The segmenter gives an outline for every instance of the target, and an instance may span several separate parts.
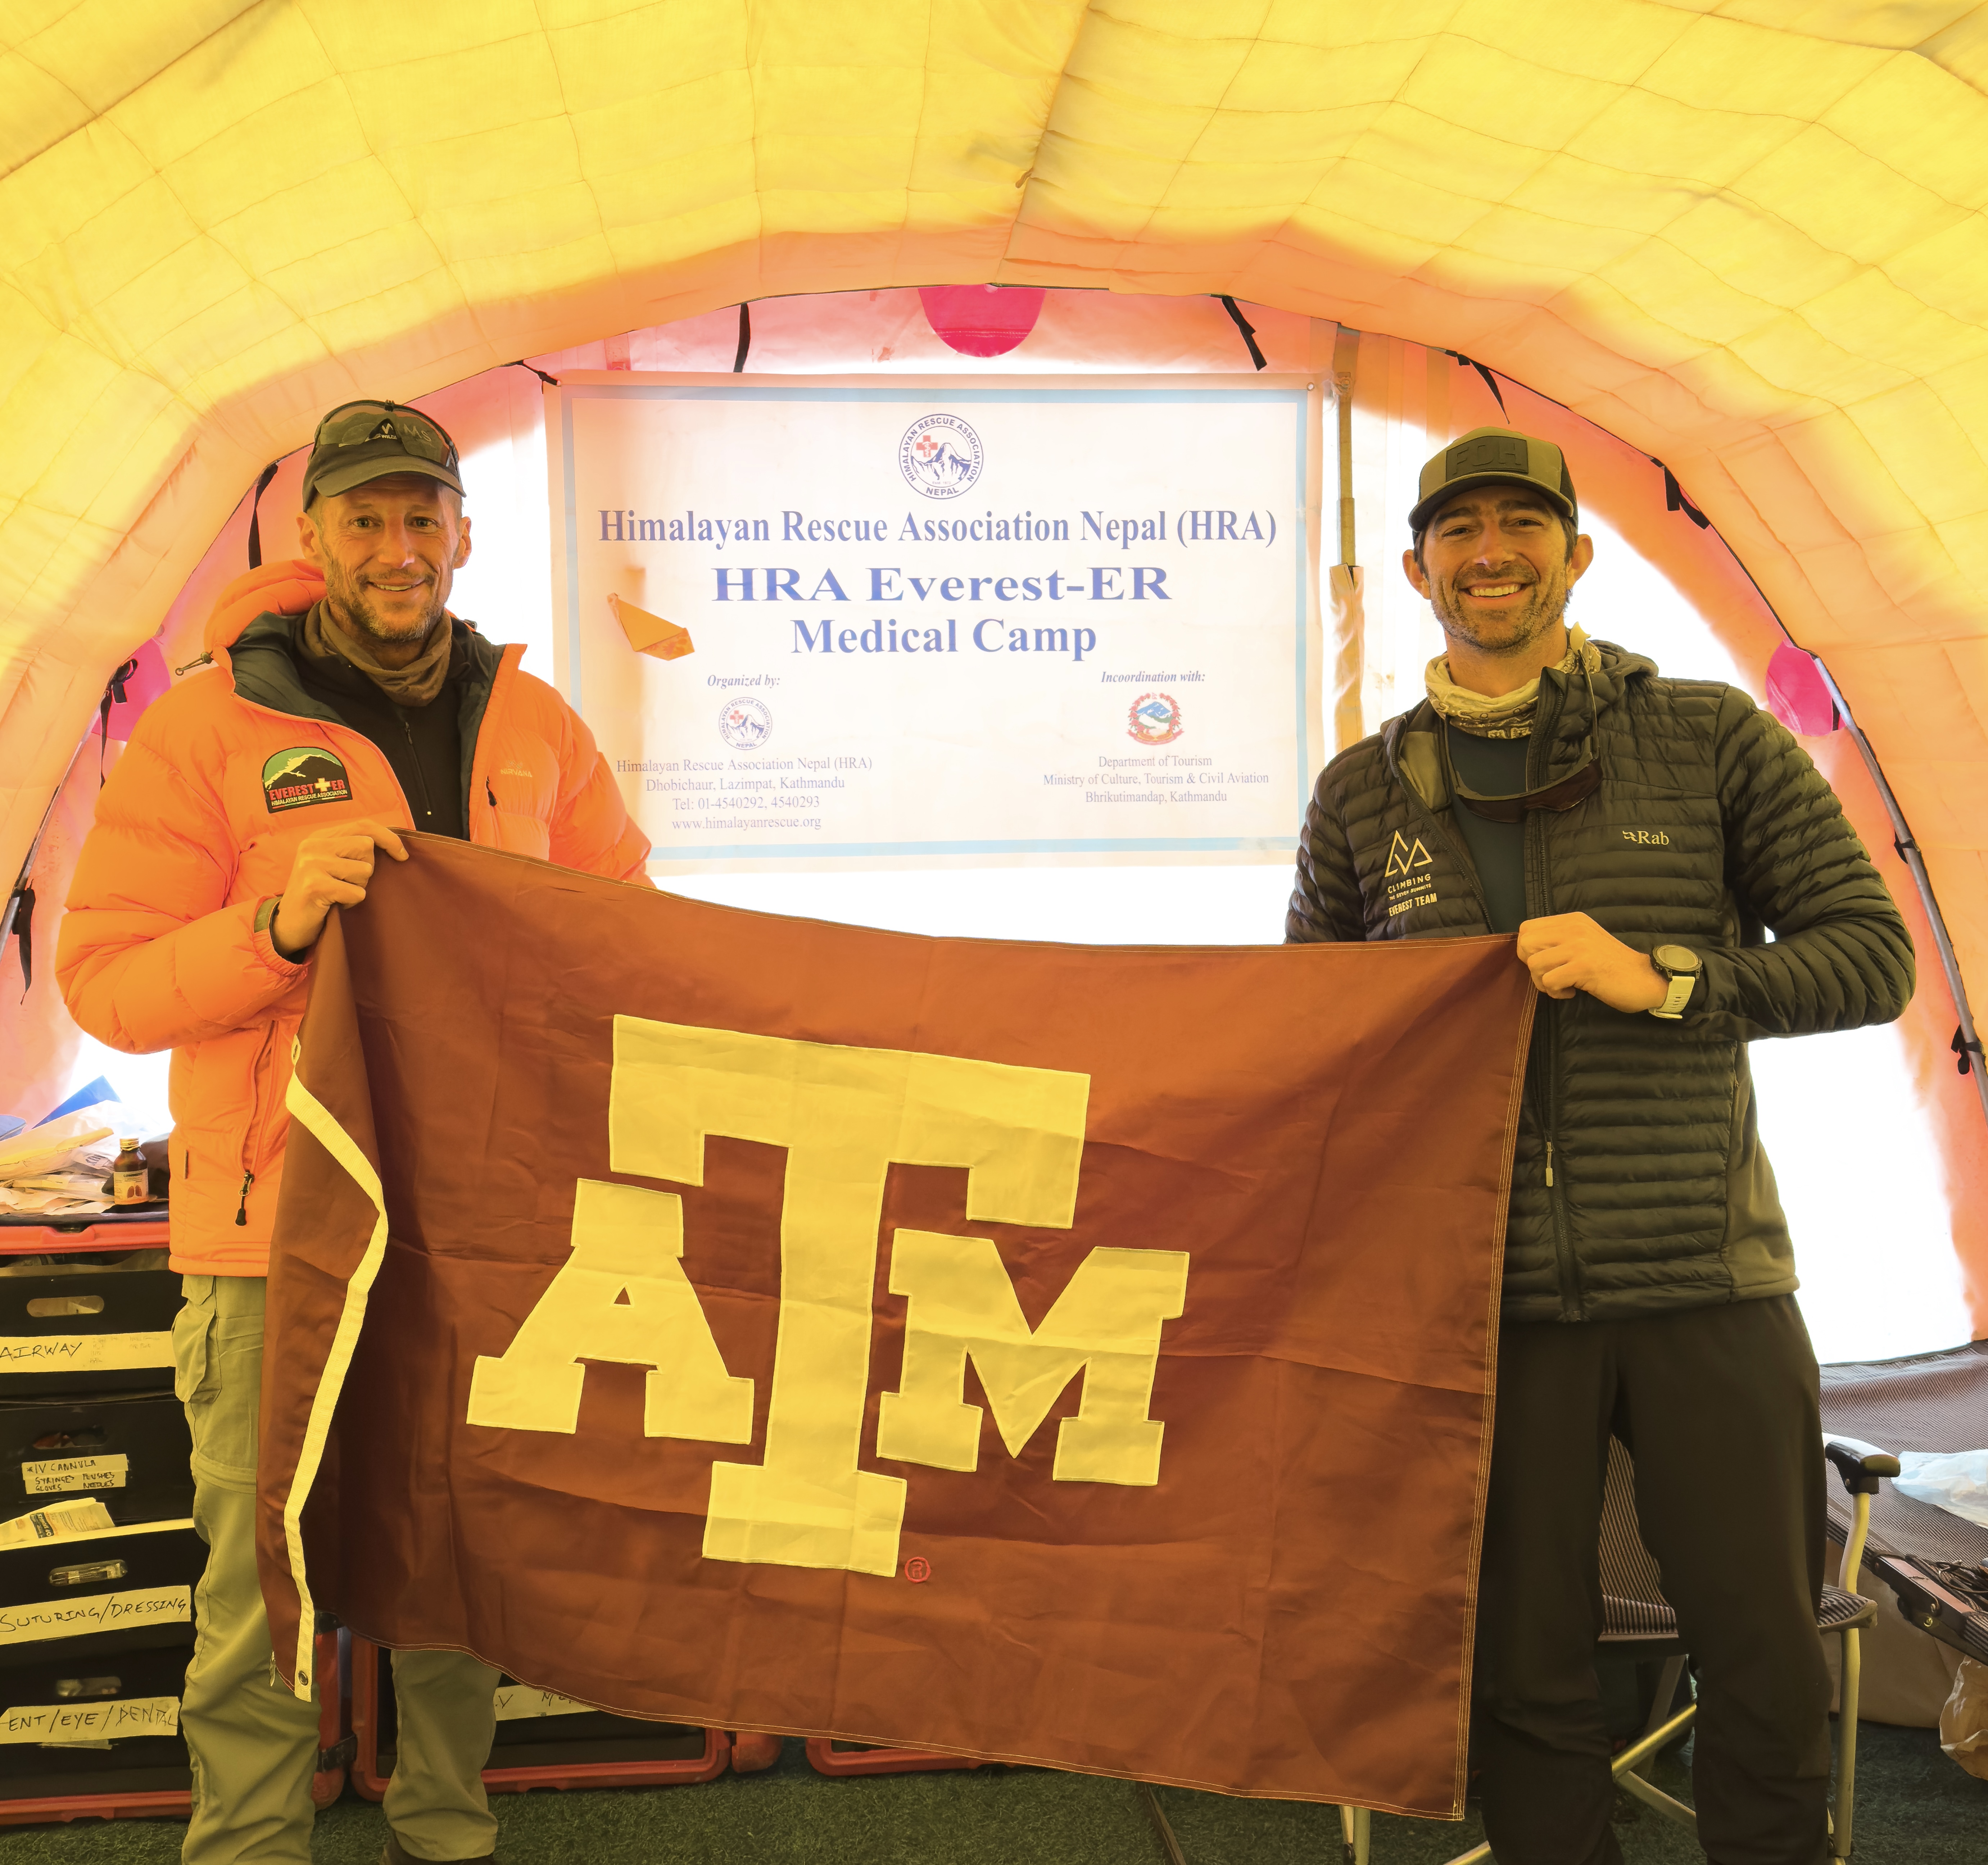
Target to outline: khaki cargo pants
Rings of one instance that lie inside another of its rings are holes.
[[[187,1675],[181,1721],[193,1764],[192,1813],[182,1855],[185,1865],[306,1865],[314,1811],[309,1791],[319,1744],[319,1711],[278,1684],[255,1558],[255,1507],[265,1288],[263,1279],[188,1275],[183,1279],[185,1302],[172,1329],[178,1393],[185,1407],[193,1441],[194,1523],[211,1552],[194,1598],[197,1642]],[[494,1732],[495,1669],[459,1654],[407,1652],[394,1659],[399,1728],[397,1765],[384,1802],[388,1822],[404,1851],[424,1861],[477,1859],[493,1852],[495,1830],[480,1779]]]

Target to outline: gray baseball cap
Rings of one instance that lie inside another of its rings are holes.
[[[428,477],[462,494],[459,459],[454,441],[438,422],[418,411],[389,401],[368,399],[345,404],[328,413],[320,422],[303,481],[303,500],[306,510],[315,497],[336,495],[376,479],[408,472]]]
[[[1418,502],[1408,515],[1412,531],[1418,537],[1441,503],[1452,494],[1475,485],[1503,481],[1521,483],[1539,492],[1564,517],[1578,524],[1579,513],[1574,486],[1560,447],[1506,427],[1485,427],[1472,430],[1453,441],[1425,464],[1421,473]]]

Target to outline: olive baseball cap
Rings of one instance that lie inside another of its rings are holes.
[[[1501,481],[1521,483],[1538,492],[1561,515],[1577,524],[1579,515],[1574,488],[1560,447],[1506,427],[1484,427],[1472,430],[1451,442],[1425,463],[1421,471],[1418,501],[1408,515],[1412,531],[1418,537],[1441,502],[1456,492],[1476,485]]]
[[[428,477],[462,494],[459,459],[454,441],[436,421],[418,411],[389,401],[367,399],[342,404],[326,414],[319,424],[303,481],[303,502],[306,509],[318,495],[334,496],[374,480],[410,472]]]

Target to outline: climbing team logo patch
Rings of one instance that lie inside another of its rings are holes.
[[[261,779],[269,812],[276,813],[313,805],[350,801],[351,792],[347,769],[336,754],[323,746],[307,745],[279,751],[265,762]]]
[[[1434,904],[1439,898],[1432,884],[1433,860],[1419,836],[1409,839],[1396,831],[1390,845],[1384,876],[1387,899],[1386,915],[1391,919],[1417,907]]]
[[[1411,844],[1398,831],[1393,837],[1386,866],[1386,876],[1390,878],[1407,875],[1415,870],[1429,867],[1432,860],[1418,836]]]

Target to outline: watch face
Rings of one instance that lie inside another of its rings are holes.
[[[1672,944],[1663,944],[1655,948],[1652,954],[1653,961],[1662,970],[1672,973],[1696,974],[1700,968],[1700,961],[1697,954],[1689,948]]]

